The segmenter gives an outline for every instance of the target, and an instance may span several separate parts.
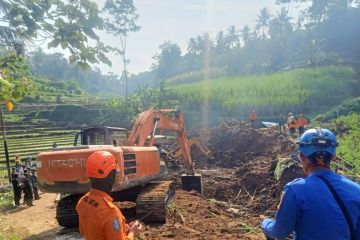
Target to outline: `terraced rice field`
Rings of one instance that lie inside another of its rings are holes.
[[[23,118],[23,114],[19,114],[17,111],[13,113],[6,113],[5,118],[5,122],[7,137],[7,142],[10,159],[10,164],[13,165],[15,160],[15,155],[20,155],[23,160],[27,159],[29,157],[35,158],[40,152],[51,150],[55,142],[59,146],[68,146],[73,144],[75,133],[79,130],[75,127],[57,126],[56,124],[45,121],[35,121]],[[0,149],[0,176],[4,176],[7,175],[5,153],[2,136],[1,138]]]

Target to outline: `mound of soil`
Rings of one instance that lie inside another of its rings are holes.
[[[233,239],[264,239],[258,228],[258,220],[251,217],[241,218],[221,204],[207,200],[195,192],[186,192],[181,190],[177,190],[175,200],[169,208],[167,223],[162,225],[147,225],[144,232],[142,232],[138,238],[142,240],[149,239]]]
[[[273,175],[279,158],[288,157],[290,153],[294,152],[296,147],[294,141],[285,133],[280,132],[275,129],[256,129],[249,125],[234,121],[232,122],[224,122],[217,127],[208,130],[204,132],[194,133],[191,135],[202,136],[201,142],[211,150],[214,157],[211,161],[196,148],[192,148],[192,154],[197,170],[203,174],[204,192],[205,198],[212,198],[239,206],[248,213],[254,216],[268,212],[272,212],[276,210],[282,190],[286,182],[282,181],[277,182]],[[178,179],[179,174],[179,169],[184,169],[176,160],[170,160],[172,172],[174,179]],[[287,176],[286,179],[291,180],[299,176],[295,173],[294,176]],[[176,180],[178,186],[180,187],[179,181]]]

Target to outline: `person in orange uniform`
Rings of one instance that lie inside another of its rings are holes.
[[[250,122],[252,126],[255,126],[255,123],[257,119],[257,115],[255,110],[254,110],[250,113],[249,118]]]
[[[303,114],[299,114],[299,117],[297,121],[299,133],[300,136],[304,133],[305,129],[305,125],[309,124],[308,120],[305,118]]]
[[[113,200],[109,195],[116,178],[116,174],[119,170],[118,164],[114,155],[106,151],[97,151],[90,155],[86,162],[86,176],[90,178],[91,187],[90,191],[81,198],[77,204],[76,209],[79,216],[79,227],[80,233],[84,236],[86,240],[134,240],[134,234],[140,232],[142,227],[137,221],[133,222],[128,225],[125,223],[125,219],[120,210],[113,204]]]

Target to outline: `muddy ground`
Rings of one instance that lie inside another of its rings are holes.
[[[276,181],[273,173],[277,163],[278,159],[286,157],[295,149],[294,141],[285,133],[281,133],[274,129],[255,129],[249,126],[235,122],[225,122],[218,127],[204,131],[190,134],[200,138],[202,143],[210,149],[214,158],[210,160],[197,149],[192,146],[192,153],[197,170],[202,173],[204,186],[204,197],[195,192],[187,192],[177,189],[173,203],[169,206],[166,224],[158,225],[145,225],[144,230],[136,239],[264,239],[259,226],[262,215],[273,216],[276,210],[284,183]],[[42,198],[35,202],[37,206],[29,208],[24,208],[14,211],[7,212],[2,221],[2,229],[8,231],[12,229],[23,229],[22,233],[30,239],[79,239],[74,229],[69,236],[68,231],[57,226],[55,218],[55,194],[42,194]],[[169,167],[171,171],[171,178],[175,181],[175,185],[179,186],[179,176],[183,171],[183,166],[169,157]],[[164,147],[170,150],[174,146],[170,144]]]

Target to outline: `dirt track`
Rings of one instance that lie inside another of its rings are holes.
[[[207,131],[204,135],[206,143],[213,153],[215,158],[214,162],[209,163],[207,159],[194,149],[193,153],[197,168],[203,174],[204,192],[204,197],[192,192],[185,192],[177,189],[175,198],[168,210],[167,223],[162,225],[145,225],[145,230],[136,238],[141,240],[176,239],[264,239],[259,226],[261,220],[260,215],[273,216],[278,203],[283,184],[275,180],[273,173],[278,157],[285,157],[294,150],[293,144],[286,134],[280,133],[275,130],[267,129],[256,130],[248,126],[235,123],[224,123],[218,127]],[[7,228],[25,229],[26,239],[80,239],[74,235],[66,238],[65,231],[57,225],[55,218],[55,194],[41,194],[42,198],[35,202],[36,206],[17,210],[8,214],[3,225]],[[169,164],[172,178],[179,187],[179,176],[182,172],[183,167],[170,159]]]
[[[21,205],[21,207],[16,209],[12,209],[5,212],[5,219],[2,225],[4,231],[10,230],[21,231],[22,235],[28,238],[24,239],[52,239],[60,232],[62,228],[58,226],[55,217],[55,205],[54,201],[56,197],[56,194],[51,194],[47,193],[45,194],[41,194],[41,199],[34,202],[35,206],[31,207],[27,207],[26,205]]]

